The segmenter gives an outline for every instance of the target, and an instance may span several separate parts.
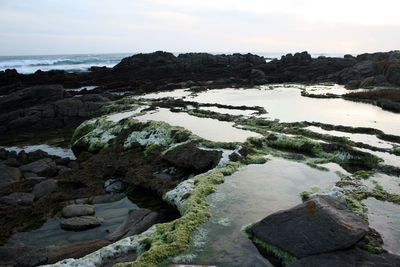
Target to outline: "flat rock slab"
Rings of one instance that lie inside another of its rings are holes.
[[[66,219],[62,221],[61,221],[60,225],[62,229],[69,230],[84,230],[92,228],[99,226],[103,223],[104,219],[98,217],[92,216],[82,216],[80,217],[75,217]]]
[[[143,232],[155,224],[165,221],[165,219],[163,215],[152,211],[148,209],[136,209],[131,211],[130,209],[128,218],[112,233],[107,236],[107,240],[116,241],[126,237],[141,233]]]
[[[70,205],[63,208],[62,212],[62,216],[66,218],[76,217],[81,216],[85,216],[94,215],[95,213],[95,211],[94,206],[85,204],[72,204],[74,205]]]
[[[38,176],[42,176],[49,177],[55,175],[57,172],[57,168],[55,162],[51,160],[53,159],[48,158],[44,158],[22,166],[20,168],[21,171],[25,173],[34,173],[38,175]]]
[[[368,231],[368,224],[359,217],[347,209],[345,205],[338,200],[329,196],[318,196],[318,197],[303,203],[287,210],[279,211],[265,218],[251,226],[246,230],[249,234],[258,238],[265,242],[276,246],[300,258],[316,254],[324,253],[347,248],[358,242]]]
[[[46,180],[39,183],[34,186],[32,192],[34,195],[36,200],[37,200],[45,196],[58,190],[58,183],[57,181],[53,179],[48,179],[50,180]]]
[[[376,266],[385,267],[400,266],[400,256],[392,254],[387,253],[377,254],[372,254],[366,251],[357,248],[353,249],[328,253],[306,257],[297,261],[290,265],[290,267],[310,267],[329,266],[352,267],[356,266],[359,267],[367,267]]]
[[[6,204],[10,204],[14,205],[19,204],[19,205],[28,206],[33,204],[33,201],[35,197],[34,194],[30,193],[16,192],[1,198],[0,199],[0,203]]]

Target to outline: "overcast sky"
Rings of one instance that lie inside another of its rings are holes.
[[[198,1],[180,0],[0,0],[0,55],[24,55],[45,54],[151,52],[157,50],[176,52],[286,52],[307,51],[315,53],[356,53],[395,50],[400,49],[400,0],[337,0],[333,1],[311,0],[248,0],[244,1],[226,0],[204,0]]]

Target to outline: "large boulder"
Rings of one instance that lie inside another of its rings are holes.
[[[299,258],[317,254],[329,252],[341,249],[345,249],[353,245],[366,235],[368,231],[368,224],[359,217],[347,209],[345,205],[338,200],[329,196],[318,196],[318,197],[303,203],[287,210],[279,211],[267,217],[247,228],[247,233],[258,238],[266,243],[274,245],[285,251],[290,253]]]
[[[75,217],[66,219],[62,221],[61,221],[60,225],[62,229],[67,230],[84,230],[92,228],[99,226],[105,221],[101,218],[93,216],[82,216],[80,217]]]
[[[107,239],[114,242],[123,238],[144,232],[150,227],[155,224],[165,221],[165,219],[163,215],[152,211],[148,209],[138,209],[134,210],[130,210],[128,218],[112,233],[107,236]]]
[[[181,145],[167,152],[164,156],[166,160],[175,166],[179,167],[195,172],[199,172],[206,171],[217,166],[220,160],[222,155],[221,151],[199,149],[193,142]]]
[[[21,173],[19,169],[14,167],[10,167],[3,164],[0,164],[0,188],[19,181],[21,177]]]
[[[364,267],[378,266],[383,267],[400,266],[400,256],[387,253],[377,254],[372,254],[366,251],[357,248],[348,250],[338,251],[306,257],[297,261],[290,265],[290,267],[309,267],[330,266],[351,267],[355,266]]]
[[[76,217],[81,216],[94,215],[95,211],[94,206],[86,204],[72,204],[74,205],[70,205],[63,208],[62,212],[62,216],[66,218]]]

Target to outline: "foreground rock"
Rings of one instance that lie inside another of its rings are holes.
[[[18,192],[16,192],[6,196],[0,198],[0,203],[5,204],[17,205],[28,206],[32,205],[35,197],[34,194],[28,193]]]
[[[94,215],[95,211],[94,206],[85,204],[78,204],[74,205],[70,205],[63,208],[62,212],[62,216],[66,218],[68,218],[82,216]]]
[[[258,238],[266,243],[271,244],[299,258],[317,254],[329,252],[341,249],[345,249],[353,245],[366,235],[368,231],[368,227],[367,223],[347,209],[345,205],[338,200],[328,196],[320,196],[287,210],[280,211],[269,216],[251,226],[246,230],[249,234]]]
[[[19,181],[21,177],[21,173],[19,169],[14,167],[10,167],[0,163],[0,188]]]
[[[58,190],[58,184],[57,180],[52,179],[48,179],[50,180],[43,181],[35,185],[32,192],[34,195],[36,200],[48,195]]]
[[[124,221],[122,225],[117,228],[114,232],[107,236],[107,240],[113,241],[114,242],[123,238],[144,232],[153,225],[162,222],[166,220],[163,215],[152,211],[148,209],[138,209],[136,210],[130,210],[128,218]]]
[[[61,228],[65,229],[66,230],[84,230],[96,227],[101,225],[102,224],[104,220],[102,218],[91,216],[82,216],[80,217],[76,217],[70,218],[63,220],[60,224]]]
[[[57,172],[56,163],[49,158],[45,158],[39,160],[20,167],[20,170],[24,173],[33,173],[37,175],[38,176],[49,177],[54,176]]]
[[[400,266],[400,256],[387,253],[377,254],[372,254],[360,249],[356,248],[354,249],[321,254],[307,257],[299,260],[290,265],[290,267],[306,267],[329,266],[333,266],[350,267],[357,266],[361,267],[374,266],[390,267],[395,266]]]
[[[206,171],[212,168],[216,167],[220,160],[222,155],[221,151],[208,150],[204,150],[197,148],[195,144],[193,142],[181,145],[167,152],[164,157],[167,161],[176,166],[179,167],[192,170],[195,172],[199,172]]]

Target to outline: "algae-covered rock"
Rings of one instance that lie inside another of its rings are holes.
[[[320,196],[287,210],[280,211],[268,216],[260,221],[251,226],[246,230],[248,234],[257,238],[268,244],[273,245],[298,257],[303,257],[347,248],[358,242],[368,231],[368,224],[363,220],[349,210],[338,200],[329,196]]]

